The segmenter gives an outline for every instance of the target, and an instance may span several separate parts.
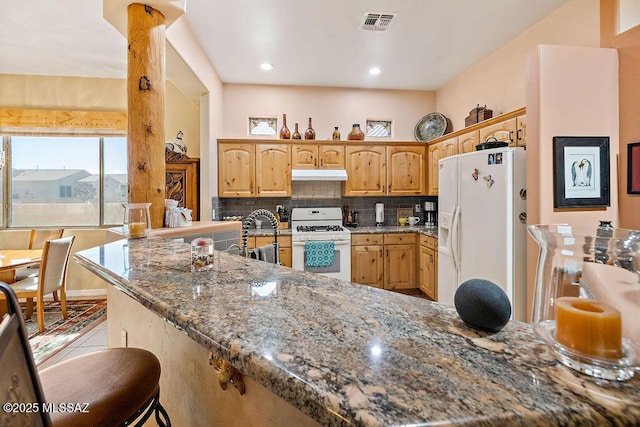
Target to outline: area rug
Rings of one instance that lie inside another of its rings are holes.
[[[63,349],[106,318],[106,311],[107,303],[105,298],[95,300],[67,300],[68,319],[63,319],[59,302],[45,301],[45,330],[39,334],[35,309],[32,319],[26,320],[27,333],[36,365],[38,365]],[[23,303],[21,304],[22,313],[26,311]]]

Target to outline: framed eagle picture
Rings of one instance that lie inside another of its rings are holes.
[[[555,136],[553,140],[554,190],[554,208],[562,208],[610,207],[610,160],[609,137],[573,136]]]

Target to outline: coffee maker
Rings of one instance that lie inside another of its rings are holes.
[[[437,203],[433,201],[425,201],[423,208],[424,222],[425,226],[430,227],[435,227],[437,224]]]

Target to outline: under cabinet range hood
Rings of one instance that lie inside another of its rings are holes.
[[[347,172],[343,169],[337,169],[333,170],[329,169],[291,169],[291,177],[292,181],[347,181]]]

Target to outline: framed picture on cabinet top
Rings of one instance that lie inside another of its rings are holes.
[[[628,144],[627,173],[627,194],[640,194],[640,142]]]
[[[604,207],[610,206],[610,162],[609,137],[571,136],[555,136],[553,140],[554,203],[554,208],[571,208]]]

